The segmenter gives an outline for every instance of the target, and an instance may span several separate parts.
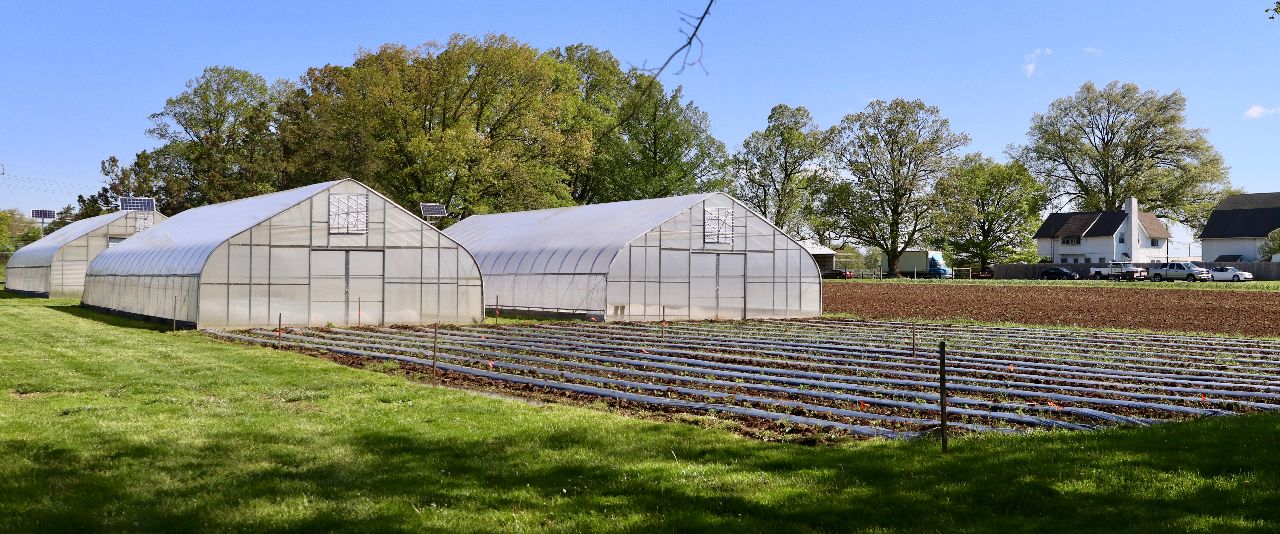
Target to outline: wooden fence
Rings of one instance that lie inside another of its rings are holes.
[[[1088,276],[1091,268],[1104,267],[1108,264],[1094,263],[1072,263],[1068,264],[1054,263],[1041,263],[1037,264],[1009,264],[993,266],[994,279],[1038,279],[1043,271],[1052,267],[1061,267],[1080,274],[1082,278]],[[1253,273],[1256,280],[1280,280],[1280,262],[1194,262],[1205,268],[1212,268],[1222,266],[1233,266],[1241,270]],[[1159,266],[1161,263],[1140,263],[1135,265],[1149,269]]]

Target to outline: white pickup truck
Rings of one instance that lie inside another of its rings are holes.
[[[1144,280],[1148,277],[1146,269],[1136,266],[1130,262],[1111,262],[1105,267],[1095,267],[1090,269],[1090,277],[1096,280],[1108,279],[1115,280]]]
[[[1189,282],[1204,281],[1211,281],[1212,279],[1210,271],[1191,262],[1173,262],[1161,264],[1151,269],[1150,274],[1151,280],[1158,282],[1165,281],[1185,280]]]

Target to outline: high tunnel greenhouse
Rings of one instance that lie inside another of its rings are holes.
[[[582,317],[611,321],[655,321],[667,319],[725,319],[811,317],[822,313],[821,278],[815,261],[800,244],[740,202],[722,192],[469,217],[444,231],[477,257],[484,279],[486,308],[499,314]]]
[[[164,220],[164,216],[153,211],[117,211],[73,222],[23,247],[14,253],[7,264],[5,286],[7,290],[34,296],[68,298],[80,298],[84,288],[86,271],[91,261],[104,251],[117,245],[136,233],[148,229],[157,222]]]
[[[271,326],[278,325],[472,323],[483,320],[482,284],[476,262],[466,250],[418,217],[355,180],[339,180],[185,211],[105,251],[88,266],[83,305],[126,315],[201,328]]]

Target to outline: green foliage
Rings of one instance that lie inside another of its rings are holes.
[[[1280,1],[1277,1],[1274,6],[1265,10],[1265,12],[1269,14],[1269,19],[1274,20],[1276,19],[1277,15],[1280,15]]]
[[[798,235],[809,220],[815,201],[815,193],[821,191],[826,175],[821,166],[826,151],[827,134],[816,125],[807,109],[779,104],[770,111],[766,128],[752,133],[743,143],[741,149],[734,155],[731,165],[736,196],[779,228],[793,235]]]
[[[14,210],[0,211],[0,253],[15,251],[15,236],[11,229],[14,223],[15,215]]]
[[[1086,82],[1076,94],[1054,101],[1047,112],[1033,117],[1026,145],[1012,149],[1013,155],[1046,184],[1054,198],[1067,201],[1080,210],[1122,210],[1127,197],[1136,197],[1142,209],[1186,224],[1197,230],[1203,227],[1208,213],[1224,195],[1230,193],[1227,168],[1221,156],[1208,141],[1204,130],[1187,128],[1185,124],[1186,99],[1179,91],[1162,96],[1154,91],[1143,91],[1135,84],[1112,82],[1100,90],[1091,82]]]
[[[933,185],[954,165],[954,151],[970,142],[967,135],[953,132],[937,107],[929,106],[918,100],[895,99],[889,102],[873,100],[863,112],[846,115],[840,124],[832,129],[832,155],[844,176],[829,189],[821,209],[823,218],[836,234],[854,242],[881,250],[887,258],[890,272],[896,274],[902,253],[918,242],[933,223],[932,216],[937,203]]]
[[[1259,247],[1258,256],[1259,261],[1271,261],[1272,257],[1280,253],[1280,228],[1270,231]]]
[[[1040,213],[1048,201],[1046,190],[1019,162],[1002,164],[976,153],[967,156],[937,182],[935,191],[939,202],[933,233],[939,237],[943,248],[949,251],[958,266],[985,268],[995,263],[1019,261],[1037,261],[1036,245],[1032,237],[1040,222]]]

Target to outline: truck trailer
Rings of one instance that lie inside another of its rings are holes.
[[[907,250],[900,256],[898,264],[898,271],[903,276],[915,278],[940,278],[947,279],[954,278],[954,270],[947,265],[941,251]],[[895,276],[890,272],[887,256],[882,256],[882,270],[886,276]]]

